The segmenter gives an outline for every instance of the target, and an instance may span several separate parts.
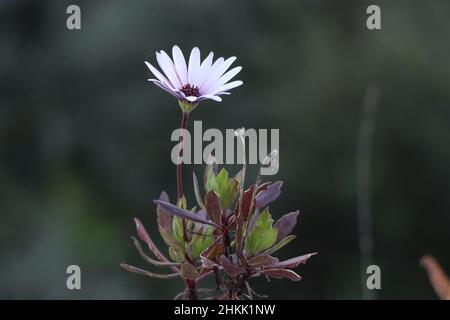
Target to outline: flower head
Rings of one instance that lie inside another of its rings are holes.
[[[228,90],[235,88],[243,84],[243,81],[229,81],[241,71],[242,67],[238,66],[228,71],[228,70],[237,57],[231,57],[225,60],[222,56],[213,62],[213,52],[210,52],[208,56],[201,62],[200,51],[197,47],[193,47],[187,64],[182,52],[178,46],[174,46],[172,50],[172,59],[165,51],[156,52],[156,58],[162,72],[158,71],[153,65],[146,61],[144,62],[157,79],[147,79],[179,100],[181,108],[185,111],[189,111],[193,109],[202,101],[209,99],[219,102],[223,100],[219,96],[229,94]]]

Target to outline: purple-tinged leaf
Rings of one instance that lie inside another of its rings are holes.
[[[283,183],[282,181],[278,181],[276,182],[271,184],[264,190],[258,193],[255,198],[256,202],[256,205],[260,208],[262,208],[266,206],[270,203],[277,199],[278,197],[281,193],[281,188]]]
[[[142,269],[129,265],[125,263],[121,263],[120,266],[121,267],[126,270],[130,272],[135,273],[154,278],[163,279],[168,279],[175,278],[180,276],[180,272],[169,274],[158,274]]]
[[[215,262],[219,259],[220,256],[224,254],[225,250],[222,237],[218,237],[208,248],[201,253],[201,257],[207,258],[207,259],[212,261]]]
[[[210,190],[206,195],[205,200],[205,207],[207,215],[211,221],[212,221],[217,224],[220,224],[221,214],[221,210],[220,201],[217,195],[214,191]]]
[[[172,224],[173,216],[169,213],[165,209],[158,205],[157,208],[157,216],[158,228],[161,235],[166,243],[170,246],[175,245],[176,241],[173,235],[172,228]],[[160,196],[159,200],[169,202],[169,198],[167,194],[163,191]]]
[[[137,232],[141,240],[145,242],[149,248],[154,254],[159,259],[164,262],[169,262],[169,260],[161,253],[152,240],[148,234],[145,228],[139,219],[135,218],[134,221],[136,225]]]
[[[311,253],[309,254],[308,254],[292,258],[287,260],[281,261],[275,265],[275,267],[280,268],[294,268],[298,266],[300,264],[305,264],[309,258],[317,254],[318,253]]]
[[[231,262],[230,261],[225,255],[222,255],[220,259],[220,262],[222,266],[224,271],[232,278],[233,278],[237,277],[241,272],[242,274],[242,269],[241,269],[236,265]]]
[[[180,273],[183,279],[195,280],[198,276],[199,275],[198,272],[195,267],[191,263],[187,262],[186,262],[182,264],[181,268]]]
[[[201,261],[202,263],[202,267],[205,269],[212,269],[217,266],[218,266],[214,261],[210,260],[207,258],[203,256],[200,256]]]
[[[180,263],[172,262],[164,262],[155,260],[148,256],[144,251],[138,240],[134,237],[131,237],[140,255],[148,262],[158,267],[165,267],[180,266]]]
[[[287,269],[266,269],[265,271],[264,269],[264,274],[269,277],[277,279],[281,279],[286,278],[293,281],[300,281],[302,278],[298,274],[291,270]]]
[[[208,218],[204,210],[202,209],[198,211],[195,214],[199,216],[201,218],[207,220]]]
[[[274,224],[274,228],[278,229],[277,242],[278,242],[283,239],[291,233],[295,226],[297,222],[297,218],[299,214],[299,210],[284,215]]]
[[[273,183],[272,181],[268,181],[268,182],[261,183],[257,188],[257,193],[258,193],[267,189],[267,187]]]
[[[163,201],[158,200],[154,200],[154,202],[160,206],[168,212],[169,214],[180,217],[180,218],[185,219],[192,220],[192,221],[210,225],[217,227],[219,227],[216,223],[207,220],[203,218],[196,214],[184,209],[182,209],[170,203]]]
[[[255,189],[255,185],[251,185],[247,191],[243,192],[242,205],[242,209],[243,221],[247,221],[248,217],[254,210],[254,203]]]
[[[248,265],[252,267],[271,266],[279,262],[278,258],[270,256],[271,255],[266,254],[262,254],[254,257],[247,261]]]

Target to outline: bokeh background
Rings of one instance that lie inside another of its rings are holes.
[[[170,134],[180,123],[177,101],[145,81],[149,75],[143,60],[155,61],[154,51],[178,45],[186,51],[199,45],[204,55],[212,49],[218,57],[236,55],[244,68],[238,77],[246,83],[221,103],[205,102],[192,115],[192,120],[204,120],[204,128],[280,128],[280,172],[275,178],[285,181],[283,194],[271,208],[275,218],[298,207],[301,211],[295,242],[279,252],[282,258],[313,251],[320,253],[298,271],[305,278],[300,282],[255,280],[256,289],[277,299],[361,299],[361,289],[357,207],[356,152],[365,95],[371,85],[379,94],[373,130],[370,191],[373,226],[374,261],[382,270],[382,289],[374,293],[377,299],[436,299],[419,260],[422,254],[431,253],[450,271],[450,165],[450,2],[445,0],[351,1],[280,1],[276,0],[244,1],[233,0],[69,1],[0,0],[0,298],[15,299],[170,299],[184,287],[179,280],[158,281],[131,274],[118,267],[122,260],[146,268],[129,238],[135,232],[132,217],[140,217],[158,244],[163,243],[156,229],[155,210],[152,200],[163,190],[176,197],[175,168],[170,159]],[[66,266],[77,263],[82,269],[82,291],[66,290]],[[382,31],[369,31],[366,27],[366,7],[377,3],[382,9]],[[66,27],[67,5],[79,4],[82,15],[82,30],[70,32]],[[190,204],[195,202],[191,189],[191,170],[202,171],[197,167],[185,167],[185,187]]]

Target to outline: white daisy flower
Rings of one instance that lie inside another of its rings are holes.
[[[242,67],[239,66],[227,71],[236,59],[236,57],[231,57],[227,59],[220,57],[213,64],[213,52],[210,52],[208,56],[201,62],[199,49],[195,46],[192,50],[187,65],[183,54],[179,47],[175,45],[172,50],[172,59],[165,51],[156,52],[156,58],[162,72],[158,71],[153,65],[146,61],[144,62],[157,79],[147,79],[159,87],[177,98],[183,111],[191,111],[202,101],[209,99],[219,102],[222,101],[221,95],[229,94],[228,90],[235,88],[243,84],[243,81],[229,81],[241,71]]]

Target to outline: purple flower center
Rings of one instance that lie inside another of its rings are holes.
[[[191,84],[185,84],[181,89],[181,90],[187,97],[191,96],[198,97],[200,96],[199,89],[199,88],[195,86],[196,87],[189,85]]]

